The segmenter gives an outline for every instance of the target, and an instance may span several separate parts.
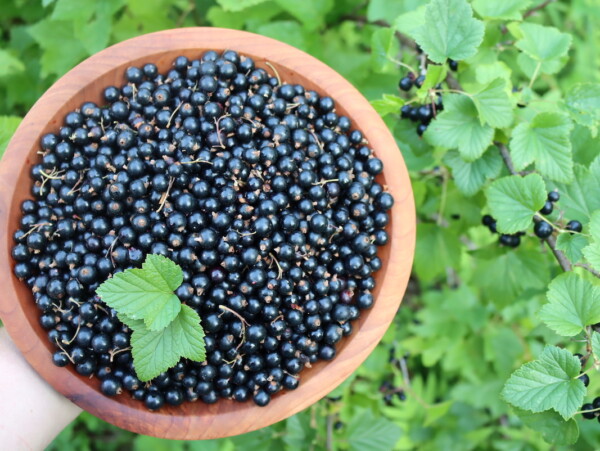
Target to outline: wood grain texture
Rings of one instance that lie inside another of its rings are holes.
[[[385,333],[401,302],[411,270],[415,244],[415,210],[410,180],[400,151],[384,123],[362,95],[345,79],[320,61],[286,44],[251,33],[217,28],[186,28],[149,34],[120,43],[89,58],[57,81],[38,101],[24,119],[9,144],[0,166],[0,282],[4,294],[0,298],[0,315],[13,340],[31,365],[58,391],[87,411],[115,425],[138,433],[173,439],[209,439],[240,434],[264,427],[289,417],[319,400],[341,383],[363,362]],[[12,275],[13,262],[10,256],[13,232],[18,228],[21,201],[30,197],[29,168],[38,159],[39,139],[44,133],[57,131],[65,114],[87,101],[102,103],[101,96],[104,86],[124,84],[124,71],[128,66],[154,62],[162,72],[169,68],[174,58],[180,54],[195,59],[208,49],[220,51],[230,49],[253,58],[259,67],[272,71],[264,62],[272,63],[284,82],[299,83],[335,100],[338,113],[349,116],[354,127],[361,130],[378,157],[384,162],[384,173],[379,177],[395,198],[389,226],[390,241],[379,253],[384,266],[376,275],[375,305],[354,324],[354,333],[339,344],[337,357],[332,362],[320,362],[303,371],[299,389],[275,396],[267,407],[261,408],[253,404],[221,400],[216,404],[186,403],[179,407],[168,407],[154,413],[146,410],[142,403],[131,399],[127,394],[113,398],[100,394],[98,379],[80,377],[72,367],[58,368],[51,363],[52,347],[38,322],[39,314],[29,289]]]

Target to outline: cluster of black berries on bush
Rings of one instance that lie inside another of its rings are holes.
[[[550,237],[553,234],[554,228],[550,223],[542,219],[537,219],[534,223],[533,231],[536,236],[543,239]],[[499,240],[500,244],[511,247],[518,247],[521,241],[521,236],[525,235],[525,232],[521,231],[514,234],[501,234]],[[561,198],[557,191],[552,191],[548,194],[546,203],[539,213],[543,215],[548,215],[552,213],[554,208],[554,204]],[[582,231],[583,227],[580,221],[576,220],[569,220],[565,226],[565,230],[572,232],[579,233]],[[496,221],[491,215],[484,215],[482,219],[482,224],[489,228],[490,232],[497,233],[496,225]]]
[[[212,404],[222,397],[264,405],[281,389],[296,389],[302,369],[321,359],[332,360],[342,336],[352,334],[352,321],[373,304],[374,274],[381,266],[376,247],[388,243],[386,228],[393,199],[375,179],[384,169],[358,130],[352,130],[349,118],[337,114],[333,100],[297,85],[282,84],[250,59],[229,50],[220,55],[210,50],[197,60],[179,56],[166,74],[160,74],[153,63],[127,69],[125,86],[104,89],[105,107],[88,102],[66,116],[58,133],[45,135],[41,141],[42,158],[31,170],[33,200],[23,201],[20,228],[14,235],[15,274],[30,286],[49,340],[58,347],[53,362],[60,367],[72,363],[79,375],[99,377],[103,393],[113,396],[125,389],[151,409],[198,400]],[[139,266],[148,254],[165,255],[183,268],[184,280],[176,295],[199,313],[206,336],[207,362],[197,363],[184,360],[146,385],[137,379],[129,345],[130,331],[95,293],[98,285],[117,272]]]

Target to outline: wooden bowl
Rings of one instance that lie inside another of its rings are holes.
[[[36,102],[15,133],[0,164],[0,286],[4,292],[0,299],[0,316],[17,346],[36,371],[57,390],[83,409],[117,426],[138,433],[173,439],[210,439],[240,434],[265,427],[288,417],[318,401],[342,382],[364,361],[385,333],[401,302],[411,270],[415,243],[415,210],[410,180],[400,151],[384,123],[365,98],[347,81],[332,69],[306,53],[278,41],[246,32],[215,28],[186,28],[153,33],[131,39],[106,49],[84,61],[61,78]],[[354,127],[361,130],[378,157],[384,162],[384,171],[380,178],[395,198],[388,227],[390,242],[378,251],[384,265],[376,275],[375,303],[354,325],[354,333],[339,344],[337,357],[331,362],[320,362],[302,371],[300,388],[274,396],[268,407],[258,407],[251,402],[241,403],[225,400],[209,405],[199,402],[164,408],[153,413],[126,394],[112,398],[100,393],[98,379],[79,376],[71,366],[60,368],[53,365],[51,357],[53,348],[38,321],[40,315],[29,289],[13,275],[12,236],[19,226],[21,201],[30,197],[29,167],[39,160],[39,139],[45,133],[57,131],[65,114],[89,100],[101,104],[103,87],[124,84],[124,72],[128,66],[154,62],[161,72],[167,70],[176,56],[199,57],[204,50],[222,50],[232,49],[253,58],[258,66],[273,72],[267,62],[274,66],[284,82],[299,83],[335,100],[338,113],[349,116]]]

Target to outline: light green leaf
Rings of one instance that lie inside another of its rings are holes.
[[[560,32],[557,28],[544,26],[532,23],[524,23],[520,25],[520,29],[524,37],[516,42],[515,46],[537,61],[545,62],[559,58],[567,54],[570,46],[572,38],[570,34]]]
[[[424,427],[428,427],[435,422],[446,415],[452,406],[454,401],[450,401],[442,402],[437,404],[431,405],[426,411],[426,415],[425,420],[423,424]]]
[[[310,31],[314,31],[320,28],[324,24],[326,14],[331,10],[334,5],[334,0],[275,0],[275,3],[281,7],[285,11],[294,17],[303,24],[304,28]]]
[[[256,29],[256,32],[262,35],[276,39],[291,45],[297,48],[305,50],[307,47],[307,38],[306,33],[302,27],[298,22],[291,20],[287,21],[271,21],[262,25]]]
[[[589,230],[592,237],[592,242],[585,247],[582,252],[585,257],[594,269],[599,270],[600,266],[600,210],[595,210],[590,219]]]
[[[28,27],[28,32],[39,45],[43,51],[41,59],[41,73],[42,77],[46,77],[51,74],[62,75],[86,57],[88,54],[82,44],[74,37],[72,29],[72,23],[64,21],[54,21],[45,19],[37,23]],[[69,49],[67,52],[64,51],[65,47]]]
[[[565,420],[569,418],[581,407],[586,390],[582,381],[577,378],[581,369],[580,360],[567,350],[552,346],[547,346],[538,359],[523,365],[512,374],[506,383],[502,392],[503,399],[516,407],[536,413],[552,409],[559,413]]]
[[[2,156],[9,142],[20,123],[22,119],[17,116],[0,116],[0,157]]]
[[[22,72],[25,70],[25,67],[21,60],[11,54],[8,50],[0,49],[0,77]]]
[[[600,333],[593,331],[592,333],[591,340],[592,350],[594,357],[595,360],[600,361]]]
[[[481,64],[476,67],[476,77],[477,83],[484,85],[488,84],[494,80],[498,78],[504,79],[509,83],[512,75],[512,71],[504,62],[500,61],[496,61],[488,64]]]
[[[87,22],[94,12],[95,6],[95,2],[82,2],[79,0],[57,0],[51,18],[57,21],[65,20],[66,21],[78,21]]]
[[[349,423],[347,429],[348,443],[350,451],[363,451],[368,448],[371,451],[391,451],[402,434],[402,430],[396,425],[390,421],[384,418],[378,418],[373,415],[372,410],[365,409],[355,414]]]
[[[514,45],[525,53],[518,56],[518,62],[527,75],[531,77],[539,64],[539,72],[551,74],[559,71],[566,61],[566,56],[571,44],[572,38],[570,34],[560,32],[557,28],[544,26],[531,23],[522,23],[519,28],[522,37]]]
[[[493,182],[487,190],[488,203],[492,216],[496,218],[498,231],[502,233],[514,233],[527,229],[531,224],[533,216],[542,208],[546,200],[547,193],[543,179],[537,174],[530,174],[524,177],[516,175],[504,177]]]
[[[445,79],[448,71],[448,65],[440,65],[430,64],[427,68],[427,73],[424,81],[421,87],[417,90],[417,95],[421,97],[425,97],[428,93],[428,92]]]
[[[413,38],[414,39],[419,28],[425,23],[426,5],[423,5],[416,9],[402,14],[396,17],[393,25],[394,29]],[[388,3],[390,1],[384,0]]]
[[[547,295],[549,302],[540,310],[540,317],[547,326],[558,334],[564,336],[573,336],[579,334],[586,326],[600,322],[600,289],[573,272],[568,272],[557,277],[550,283]]]
[[[367,21],[372,22],[379,20],[385,20],[389,22],[392,19],[403,13],[407,10],[404,0],[399,0],[391,2],[388,0],[372,0],[368,2],[367,11]]]
[[[492,143],[494,131],[490,126],[481,124],[479,120],[477,110],[474,104],[468,97],[458,94],[449,94],[444,97],[445,108],[429,125],[424,135],[426,140],[433,145],[445,148],[457,148],[465,161],[473,161],[479,158]]]
[[[537,413],[533,413],[522,409],[514,408],[515,412],[525,425],[530,428],[541,433],[545,441],[557,445],[571,445],[575,443],[579,436],[579,429],[577,421],[573,418],[566,421],[556,412],[548,411]]]
[[[241,11],[252,6],[255,6],[268,0],[217,0],[217,2],[225,11],[232,12],[236,12]]]
[[[97,293],[105,303],[119,312],[133,319],[143,319],[146,325],[150,330],[157,331],[167,326],[178,314],[181,308],[181,303],[174,291],[183,282],[183,274],[180,267],[167,258],[159,255],[148,255],[141,269],[132,269],[116,274],[98,287]]]
[[[522,20],[521,12],[532,2],[529,0],[504,0],[500,1],[492,0],[475,0],[473,3],[473,7],[478,14],[483,17],[488,19],[511,20]]]
[[[536,168],[545,176],[552,180],[565,183],[571,182],[573,175],[573,164],[571,151],[570,132],[572,128],[572,123],[568,117],[561,113],[543,112],[538,114],[528,123],[524,122],[515,127],[510,144],[511,152],[515,169],[522,170],[531,164],[535,162]]]
[[[425,16],[425,24],[415,31],[416,40],[432,61],[439,63],[443,63],[449,58],[456,60],[462,60],[473,56],[476,52],[483,39],[484,31],[484,26],[482,22],[474,18],[472,10],[467,0],[431,0],[426,9]]]
[[[401,108],[404,104],[405,100],[399,97],[392,95],[388,94],[384,94],[381,99],[371,101],[371,104],[377,112],[377,113],[383,117],[389,114],[399,114]]]
[[[179,313],[167,327],[159,331],[154,331],[146,329],[145,325],[134,330],[131,339],[132,353],[135,370],[139,380],[148,381],[175,365],[183,357],[200,363],[205,360],[204,332],[200,324],[200,319],[197,313],[187,305],[182,305]]]
[[[415,269],[422,279],[426,281],[430,281],[440,276],[445,275],[447,268],[456,268],[459,264],[462,246],[455,236],[449,229],[440,227],[434,224],[420,223],[417,228],[417,245],[420,251],[415,254]],[[433,254],[437,257],[434,259],[430,258]]]
[[[479,113],[481,122],[497,128],[507,127],[511,125],[513,118],[513,107],[509,96],[506,89],[507,83],[505,79],[501,78],[497,78],[479,92],[473,96],[473,100]]]
[[[483,156],[473,162],[467,162],[462,159],[459,153],[455,151],[451,151],[445,156],[444,160],[452,170],[453,179],[458,189],[466,195],[471,196],[475,194],[483,187],[487,180],[497,177],[501,170],[503,162],[497,150],[493,148],[483,154]]]
[[[561,233],[557,238],[556,243],[557,249],[563,251],[569,260],[573,263],[578,263],[583,256],[582,250],[588,243],[587,239],[580,234]]]
[[[577,219],[585,222],[595,210],[600,209],[600,182],[595,174],[588,169],[581,165],[576,164],[574,167],[574,179],[570,184],[557,183],[557,187],[561,195],[561,207],[565,212],[565,216],[571,219]]]
[[[383,27],[378,29],[372,34],[371,41],[371,58],[376,72],[396,71],[396,65],[392,61],[400,50],[399,43],[392,28]]]
[[[565,97],[565,104],[570,115],[576,122],[589,128],[592,132],[592,136],[596,136],[599,122],[600,122],[600,83],[579,83],[570,88]]]

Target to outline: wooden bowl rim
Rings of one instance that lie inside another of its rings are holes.
[[[209,439],[236,435],[265,427],[289,417],[316,402],[344,381],[366,358],[387,330],[401,302],[411,270],[415,245],[416,218],[411,185],[404,161],[393,137],[382,120],[362,95],[339,74],[315,58],[287,44],[248,32],[219,28],[197,27],[161,31],[136,37],[114,45],[88,58],[60,78],[32,107],[13,136],[0,163],[0,267],[0,284],[6,291],[0,298],[0,314],[12,339],[34,369],[58,391],[85,410],[110,423],[137,433],[172,439]],[[387,187],[396,200],[391,212],[392,222],[388,263],[383,276],[379,277],[380,291],[371,312],[352,335],[338,356],[305,384],[301,383],[298,389],[275,397],[267,407],[261,409],[251,402],[221,409],[218,404],[234,403],[226,401],[196,409],[193,415],[187,414],[185,409],[171,408],[149,413],[141,403],[128,405],[103,395],[83,381],[83,377],[52,365],[48,349],[33,331],[16,290],[16,284],[21,284],[12,273],[13,262],[11,257],[12,233],[10,219],[15,213],[15,186],[18,175],[29,165],[29,149],[36,147],[43,128],[54,118],[65,99],[79,95],[99,77],[135,59],[152,60],[153,55],[175,52],[183,49],[197,49],[199,56],[202,51],[231,49],[255,58],[263,58],[277,67],[289,69],[316,83],[344,109],[350,117],[361,117],[360,125],[353,118],[353,126],[360,129],[379,158],[383,160]],[[310,66],[311,74],[302,70]],[[96,71],[96,78],[88,79]]]

